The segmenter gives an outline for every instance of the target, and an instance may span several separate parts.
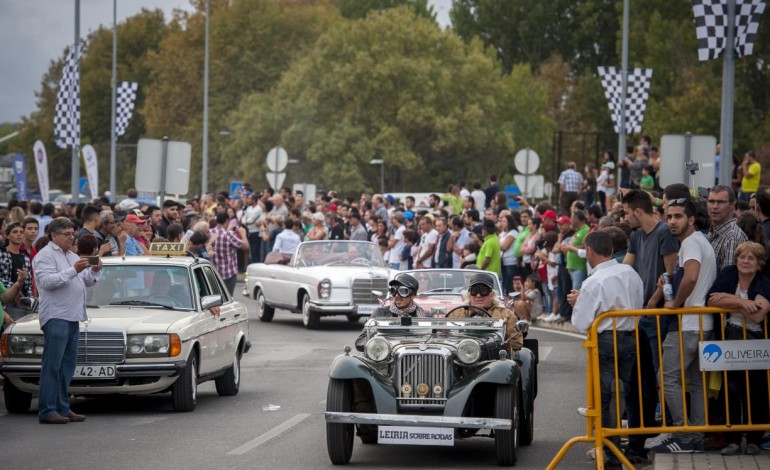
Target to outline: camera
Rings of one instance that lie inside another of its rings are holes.
[[[687,171],[689,171],[694,176],[696,172],[700,170],[700,166],[699,163],[692,161],[689,161],[685,162],[685,167]]]

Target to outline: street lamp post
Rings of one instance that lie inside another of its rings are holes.
[[[372,159],[369,164],[376,165],[380,165],[380,194],[384,194],[384,159]]]

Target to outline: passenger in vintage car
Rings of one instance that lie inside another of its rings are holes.
[[[506,336],[509,348],[513,350],[521,350],[524,340],[523,335],[516,327],[518,319],[514,312],[500,305],[500,301],[495,293],[494,284],[488,273],[480,273],[473,276],[470,280],[468,290],[463,293],[463,297],[467,299],[467,304],[482,308],[488,311],[492,317],[507,319],[506,326]],[[456,310],[447,316],[450,317],[468,317],[480,315],[480,311],[470,308]]]
[[[371,318],[392,316],[393,317],[402,317],[406,316],[415,317],[425,317],[429,316],[421,307],[414,302],[415,297],[419,288],[419,284],[416,278],[409,274],[405,273],[399,273],[388,283],[390,294],[393,298],[393,303],[388,306],[383,306],[374,311],[371,316]],[[366,343],[366,330],[364,330],[357,339],[355,344],[358,351],[363,351]]]

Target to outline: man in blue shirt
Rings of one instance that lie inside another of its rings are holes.
[[[127,236],[125,240],[125,256],[136,256],[145,254],[143,249],[139,243],[133,238],[137,231],[139,225],[146,223],[147,221],[133,214],[128,214],[122,224],[122,228]],[[122,239],[122,233],[120,238]]]

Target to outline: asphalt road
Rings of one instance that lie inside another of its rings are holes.
[[[299,315],[278,311],[270,324],[256,320],[253,300],[240,297],[240,284],[235,297],[248,305],[251,318],[250,331],[253,348],[243,358],[241,391],[236,397],[218,397],[213,382],[200,385],[197,409],[191,413],[172,412],[170,394],[134,397],[117,396],[78,398],[73,405],[73,410],[87,415],[87,422],[54,426],[37,424],[35,399],[28,415],[8,415],[0,403],[0,468],[37,469],[134,469],[138,468],[235,469],[299,469],[332,467],[327,455],[324,418],[328,367],[346,344],[352,345],[363,324],[351,324],[343,317],[323,318],[320,330],[310,331],[303,329]],[[585,403],[585,355],[578,337],[535,329],[529,333],[540,340],[539,391],[535,406],[535,438],[531,446],[520,448],[518,468],[543,469],[567,439],[585,432],[584,420],[575,411]],[[368,468],[472,468],[496,466],[493,441],[487,437],[458,441],[454,447],[427,447],[362,445],[357,438],[350,466]],[[559,469],[593,469],[593,462],[586,457],[587,446],[581,445],[569,453]],[[275,411],[266,411],[272,404]]]

